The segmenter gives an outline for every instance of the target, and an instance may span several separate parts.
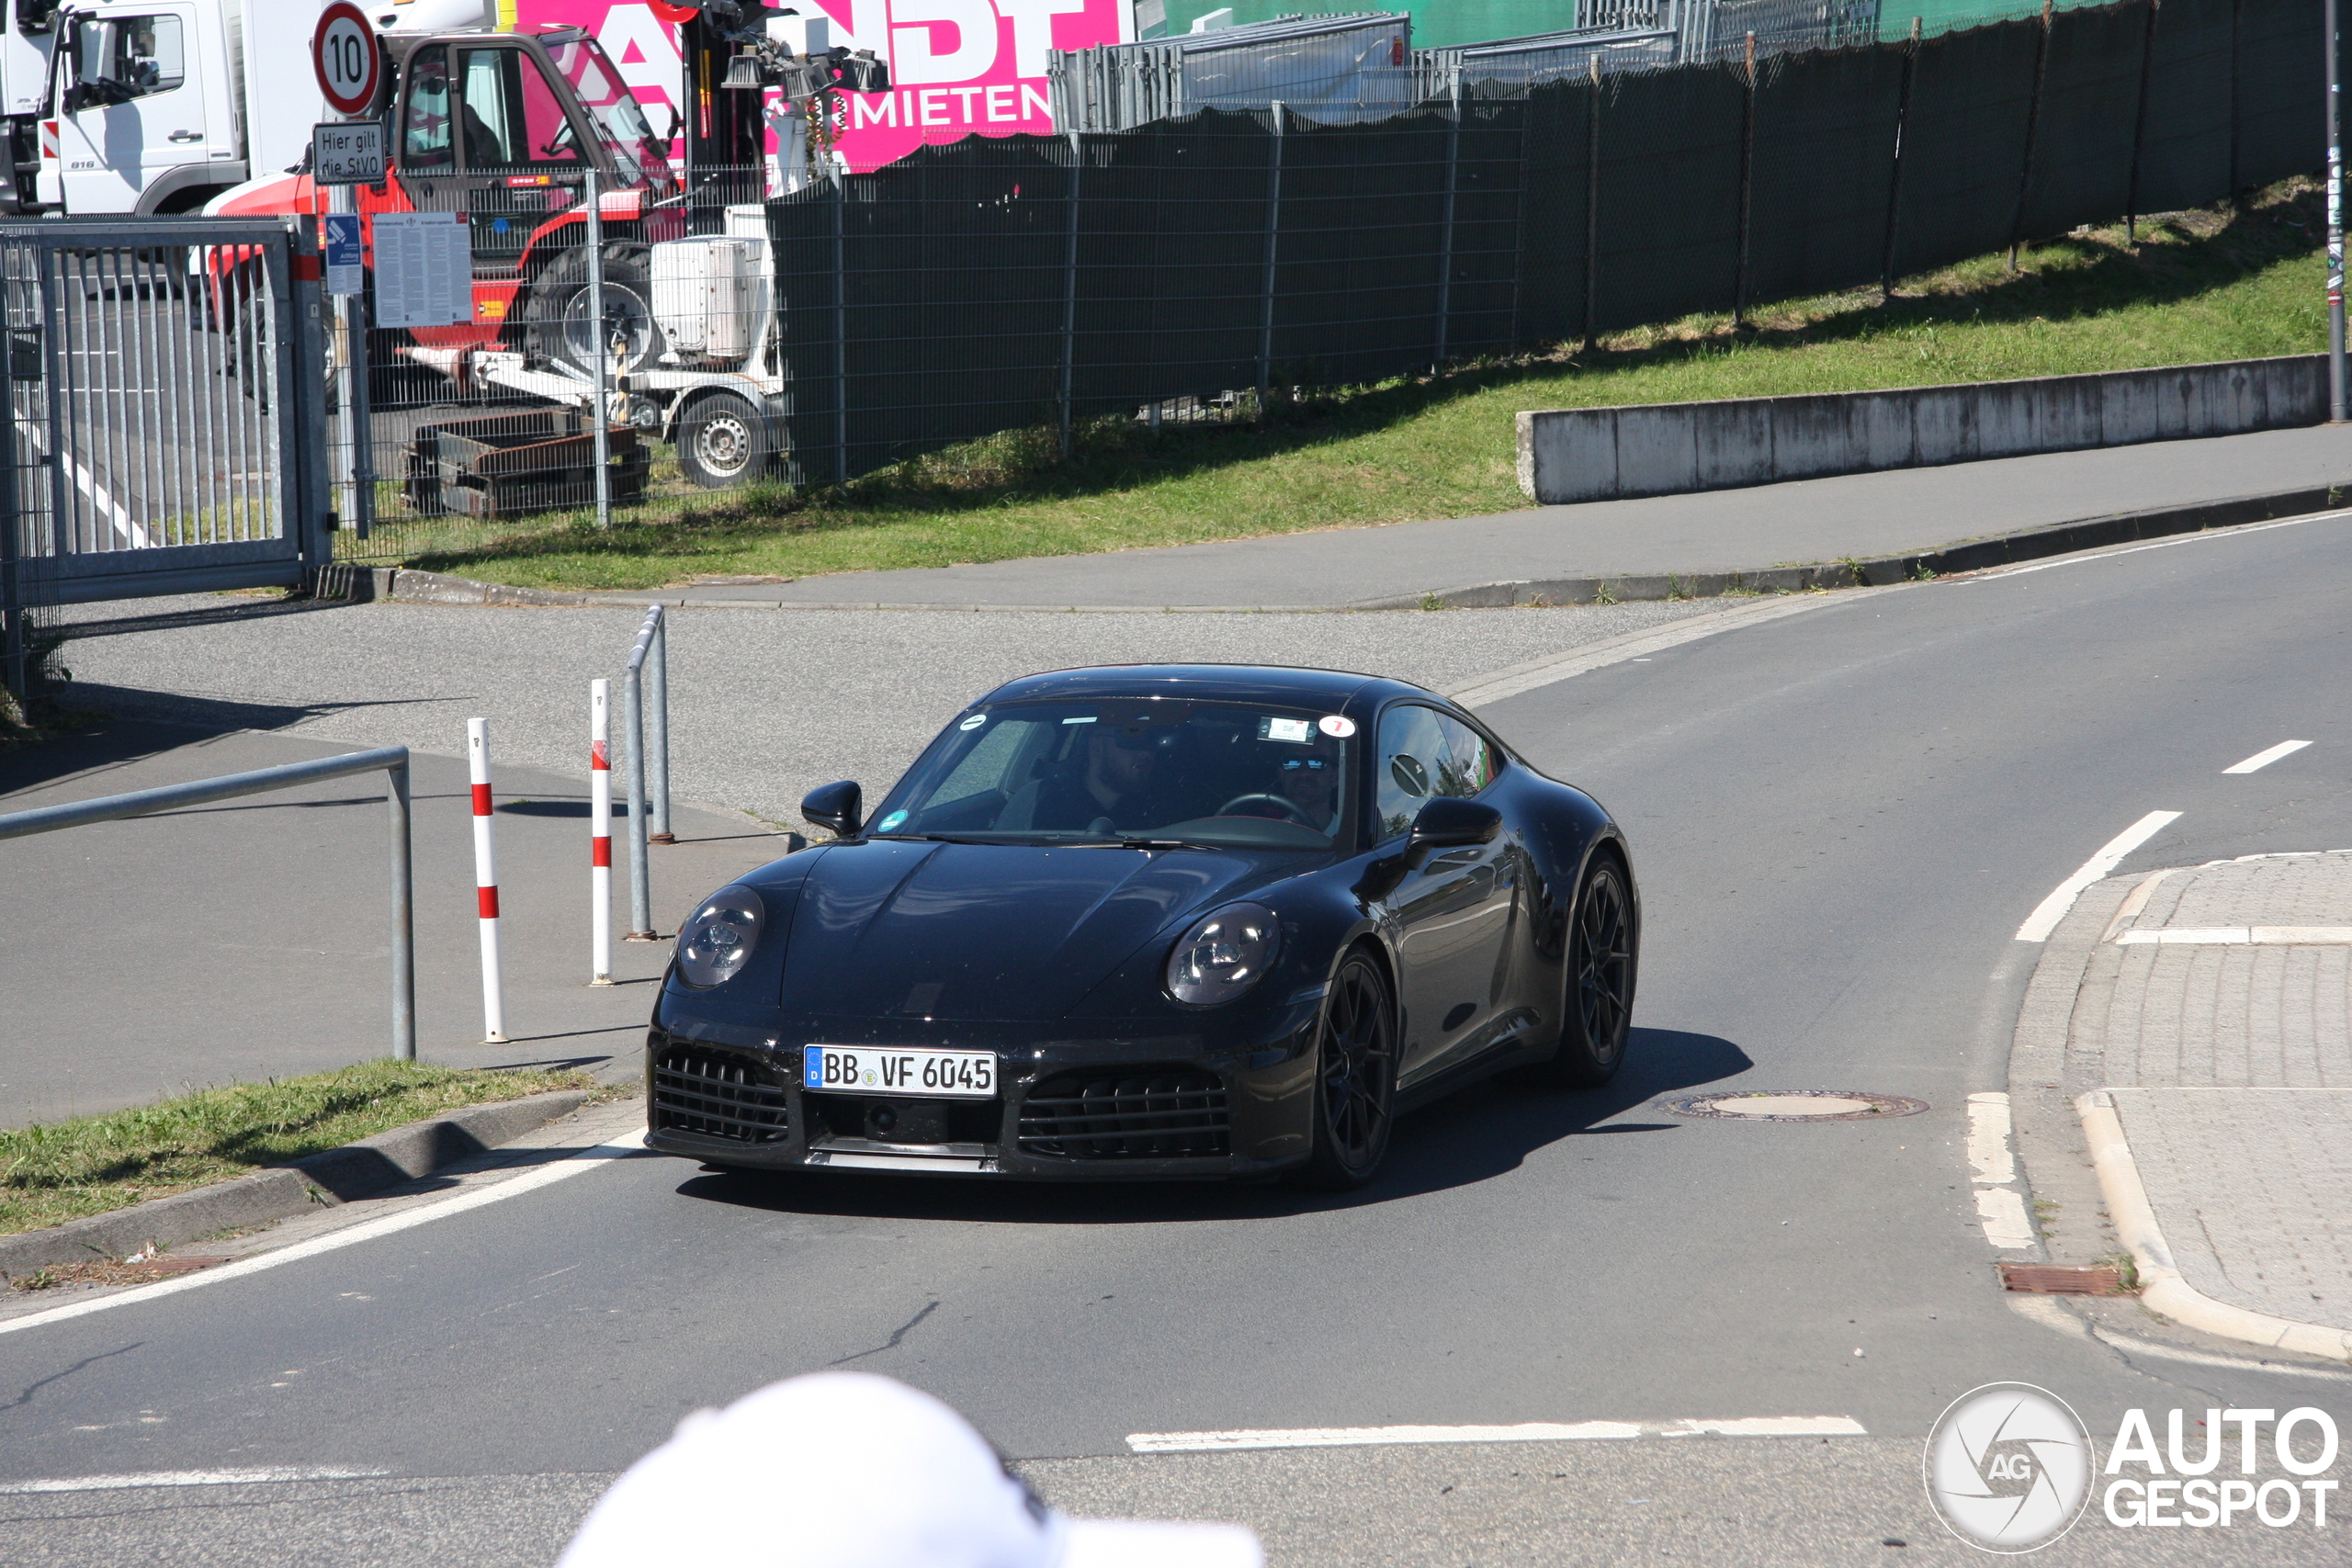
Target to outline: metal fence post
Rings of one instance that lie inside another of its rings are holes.
[[[605,329],[601,214],[601,189],[596,168],[591,164],[583,171],[583,202],[586,222],[590,328],[594,341],[594,397],[591,412],[593,423],[594,495],[597,527],[605,528],[612,526],[610,473],[609,469],[607,335]]]
[[[1258,360],[1257,416],[1261,422],[1267,417],[1271,388],[1271,367],[1279,236],[1279,219],[1286,114],[1284,103],[1276,99],[1271,106],[1272,134],[1261,283],[1261,315]]]
[[[2326,162],[2326,289],[2329,321],[2329,355],[2330,423],[2344,423],[2347,416],[2346,307],[2344,298],[2344,235],[2342,213],[2343,180],[2340,111],[2340,65],[2338,30],[2338,0],[2324,0],[2323,34],[2326,60],[2325,79],[2327,153]]]
[[[2007,270],[2016,273],[2030,188],[2046,75],[2054,0],[2043,0],[2035,66],[2032,95],[2030,105],[2018,190],[2013,219],[2012,234],[2008,249]]]
[[[0,433],[0,686],[21,701],[30,697],[25,628],[26,607],[20,563],[24,522],[21,508],[17,466],[19,435],[15,410],[14,384],[6,387],[7,411],[6,433]],[[6,282],[0,282],[0,314],[6,310]]]
[[[393,1055],[401,1061],[416,1060],[415,996],[410,762],[404,755],[389,767],[388,796],[393,926],[391,942]]]
[[[1753,159],[1754,155],[1758,95],[1755,33],[1747,33],[1745,48],[1743,128],[1740,169],[1738,229],[1732,323],[1736,328],[1744,323],[1749,287]]]
[[[1072,443],[1072,409],[1077,265],[1080,186],[1083,154],[1079,131],[1068,132],[1070,157],[1064,262],[1064,293],[1061,329],[1061,350],[1057,394],[1060,457],[1066,461],[1070,457]]]
[[[667,845],[675,842],[671,821],[669,774],[669,722],[666,672],[666,611],[657,604],[649,613],[654,628],[647,660],[652,688],[649,719],[649,751],[651,807],[650,841]]]
[[[1452,275],[1453,264],[1459,140],[1462,116],[1461,69],[1457,63],[1451,72],[1442,220],[1441,251],[1435,308],[1436,315],[1432,369],[1441,368],[1448,357]]]
[[[846,175],[837,167],[831,171],[832,199],[830,203],[831,220],[833,347],[835,484],[848,484],[847,445],[845,242]]]
[[[2145,137],[2153,51],[2157,31],[2160,0],[2143,0],[2147,8],[2137,93],[2132,148],[2128,175],[2126,222],[2127,244],[2136,246],[2136,231],[2143,148]]]
[[[1600,59],[1597,51],[1589,61],[1590,90],[1588,131],[1588,183],[1585,231],[1585,323],[1582,351],[1589,354],[1597,349],[1597,323],[1599,221],[1601,166],[1602,84]]]
[[[1895,271],[1905,145],[1922,28],[1922,18],[1914,17],[1901,74],[1893,159],[1891,166],[1882,267],[1882,300],[1892,300]]]

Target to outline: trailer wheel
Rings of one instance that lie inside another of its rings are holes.
[[[575,244],[553,259],[534,280],[526,311],[526,345],[531,354],[566,367],[583,378],[593,377],[597,330],[589,318],[588,247]],[[650,256],[643,245],[608,242],[604,247],[604,333],[615,349],[606,358],[607,372],[616,376],[659,359],[668,345],[650,308]]]
[[[765,476],[777,448],[765,412],[741,395],[728,391],[710,391],[698,396],[684,410],[676,426],[676,446],[681,472],[695,486],[713,490],[732,488]]]

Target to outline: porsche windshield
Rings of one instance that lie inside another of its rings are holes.
[[[1355,726],[1344,716],[1317,711],[1203,701],[1013,703],[967,714],[941,736],[879,808],[868,836],[939,838],[986,842],[1193,844],[1230,848],[1329,849],[1352,828]]]

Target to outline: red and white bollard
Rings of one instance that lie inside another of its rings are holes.
[[[611,834],[612,795],[609,738],[609,682],[602,679],[592,682],[591,723],[591,845],[592,985],[607,986],[615,984],[611,975]]]
[[[468,750],[470,774],[485,1030],[484,1043],[507,1043],[503,1029],[499,926],[499,903],[495,868],[487,719],[474,716],[468,722]]]

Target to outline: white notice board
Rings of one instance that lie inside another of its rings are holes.
[[[446,212],[378,213],[372,220],[377,289],[375,324],[381,327],[432,327],[468,324],[472,321],[470,228],[464,214]]]

